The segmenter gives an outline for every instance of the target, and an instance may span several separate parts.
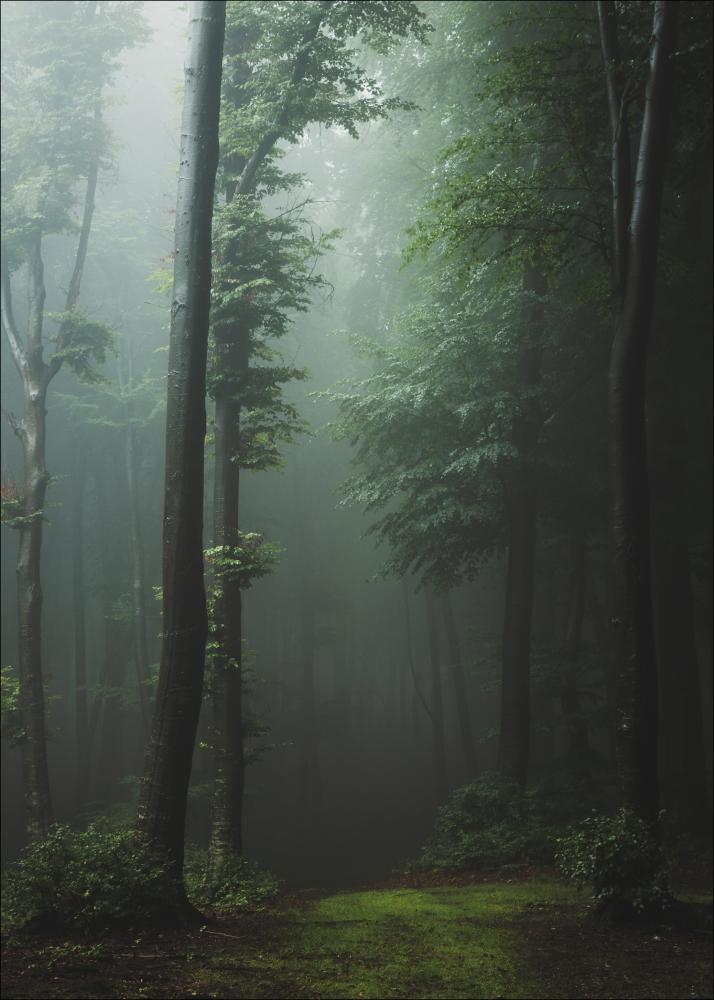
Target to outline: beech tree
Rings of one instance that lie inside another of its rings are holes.
[[[186,60],[176,216],[174,276],[170,337],[167,405],[163,553],[163,644],[155,708],[138,808],[137,826],[139,837],[167,855],[178,883],[182,879],[186,801],[203,686],[207,617],[203,570],[203,488],[206,376],[211,280],[211,234],[215,177],[218,161],[218,128],[225,20],[225,2],[193,2],[190,9],[189,38]]]
[[[657,257],[670,109],[677,12],[675,3],[659,0],[654,7],[649,69],[634,181],[630,179],[630,141],[628,117],[628,97],[622,77],[614,2],[599,2],[598,7],[612,137],[612,156],[615,329],[609,368],[609,409],[611,432],[612,490],[616,566],[613,622],[617,632],[616,651],[619,685],[617,740],[619,766],[625,804],[654,827],[657,823],[659,809],[657,672],[652,601],[650,512],[646,425],[646,367],[657,280]]]
[[[78,306],[92,223],[99,172],[107,163],[109,136],[102,120],[101,93],[116,69],[116,54],[142,37],[143,25],[138,4],[79,2],[52,5],[30,2],[5,4],[3,40],[3,141],[2,324],[22,385],[24,401],[23,415],[6,414],[23,452],[23,482],[18,488],[13,526],[18,532],[17,583],[20,711],[24,733],[21,745],[27,829],[31,838],[44,836],[53,819],[47,760],[43,682],[41,557],[45,501],[50,479],[46,461],[48,387],[62,367],[70,368],[81,380],[94,381],[112,343],[111,328],[80,313]],[[73,233],[79,229],[62,312],[51,317],[56,327],[53,355],[46,361],[46,294],[43,243],[49,235]],[[13,304],[14,278],[25,283],[28,303],[26,327],[23,337]],[[77,185],[84,187],[79,226],[74,219]],[[16,31],[25,34],[23,47],[13,44]]]
[[[266,367],[255,369],[265,337],[281,334],[289,310],[302,307],[311,283],[307,269],[300,275],[294,270],[299,256],[306,263],[305,242],[293,231],[292,260],[264,254],[277,230],[266,219],[262,231],[255,226],[260,199],[281,186],[273,165],[281,142],[295,143],[310,123],[342,126],[356,139],[360,124],[382,117],[403,104],[398,98],[384,98],[378,82],[365,71],[352,44],[355,38],[382,52],[410,35],[424,42],[428,29],[424,16],[410,0],[342,4],[328,0],[293,0],[284,4],[264,2],[230,4],[228,9],[226,81],[222,114],[222,183],[226,199],[224,232],[233,231],[233,251],[227,255],[228,284],[224,286],[220,324],[215,324],[216,374],[211,390],[215,400],[214,547],[235,564],[233,572],[224,572],[216,596],[214,615],[219,646],[213,655],[214,720],[213,730],[216,758],[211,847],[213,869],[241,850],[244,749],[241,660],[242,656],[241,587],[248,579],[240,570],[239,489],[241,467],[247,468],[245,438],[256,440],[246,425],[246,414],[258,415],[264,406],[276,416],[280,405],[274,390],[297,373],[284,368],[270,375]],[[283,409],[277,424],[289,437],[294,416]],[[264,403],[251,390],[262,380],[265,384]],[[272,326],[263,314],[272,305]],[[241,253],[236,259],[236,246],[242,241]]]

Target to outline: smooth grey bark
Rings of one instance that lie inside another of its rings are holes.
[[[671,57],[675,49],[677,6],[672,0],[656,0],[654,12],[644,110],[626,243],[626,262],[615,261],[614,276],[616,316],[609,372],[609,407],[613,501],[613,527],[615,547],[614,616],[619,691],[617,737],[618,767],[625,805],[656,829],[659,811],[657,670],[651,588],[650,515],[645,407],[646,399],[646,369],[656,287],[658,245],[672,85]],[[616,30],[614,6],[600,4],[600,20],[607,86],[623,105],[627,97],[618,85],[616,60],[609,39]],[[626,203],[625,178],[616,172],[612,179],[616,233],[622,225],[617,206]],[[623,120],[615,121],[610,113],[613,149],[627,125]],[[624,291],[619,292],[619,274],[625,273]]]
[[[628,233],[632,204],[631,151],[628,106],[630,98],[628,94],[624,68],[622,64],[618,39],[616,6],[614,0],[598,0],[597,7],[600,30],[601,47],[606,68],[605,78],[611,136],[612,220],[612,258],[613,296],[616,303],[621,304],[626,290],[628,266]]]
[[[23,458],[22,508],[24,520],[18,529],[17,580],[19,706],[24,736],[21,745],[23,785],[27,832],[31,840],[43,837],[54,820],[48,771],[43,680],[41,557],[45,500],[50,478],[46,465],[46,399],[49,385],[62,366],[62,356],[56,354],[46,363],[43,357],[43,324],[46,293],[42,252],[43,231],[38,227],[27,239],[28,320],[24,343],[14,318],[9,267],[4,246],[1,251],[0,270],[2,325],[23,386],[24,410],[22,418],[9,414],[10,425],[21,443]],[[98,170],[98,158],[89,165],[82,220],[72,274],[65,300],[65,313],[73,312],[78,302],[93,216]],[[100,112],[97,106],[95,121],[100,121]]]
[[[243,799],[245,784],[245,759],[242,678],[242,601],[240,587],[236,581],[228,581],[220,586],[214,613],[215,626],[223,648],[213,660],[213,708],[214,788],[209,852],[211,869],[215,871],[227,858],[242,852]],[[215,331],[219,370],[228,374],[227,378],[218,380],[215,389],[215,459],[213,537],[215,546],[236,546],[239,541],[239,490],[240,468],[236,460],[240,443],[241,402],[236,390],[234,379],[249,368],[249,328],[238,320],[234,327]],[[330,4],[322,4],[308,24],[296,56],[289,86],[275,120],[259,140],[249,157],[229,155],[227,164],[232,175],[239,174],[238,181],[230,180],[225,187],[226,201],[253,191],[259,170],[273,150],[289,120],[298,87],[306,72],[311,49]]]
[[[78,809],[83,806],[88,789],[89,741],[89,722],[87,688],[85,604],[84,533],[85,452],[81,444],[77,450],[72,479],[71,546],[73,605],[73,633],[75,718],[76,786],[76,802]]]
[[[167,397],[166,458],[162,571],[163,585],[163,644],[157,694],[137,816],[138,835],[168,855],[178,880],[182,874],[188,786],[203,687],[207,619],[202,550],[206,370],[211,278],[211,233],[215,177],[218,159],[218,126],[226,5],[217,1],[191,3],[180,150]]]
[[[605,703],[607,722],[607,740],[609,758],[614,767],[617,760],[617,678],[613,647],[613,634],[606,624],[605,613],[597,592],[597,587],[592,569],[588,568],[586,575],[586,606],[589,618],[594,629],[597,648],[603,663],[603,670],[605,681]]]
[[[687,434],[675,401],[662,385],[657,407],[652,406],[648,423],[652,472],[654,599],[661,710],[660,721],[660,771],[663,802],[671,819],[690,832],[703,833],[711,831],[711,809],[707,788],[701,690],[695,632],[695,620],[687,526]]]
[[[216,579],[214,612],[216,638],[221,648],[212,658],[212,675],[214,783],[209,851],[211,870],[216,873],[225,862],[242,852],[242,821],[245,761],[242,656],[242,597],[239,583],[235,578]],[[229,378],[217,384],[215,392],[215,458],[213,504],[213,545],[234,548],[239,545],[239,467],[235,459],[240,437],[240,404],[235,395],[233,380]],[[247,366],[248,332],[239,328],[226,331],[214,330],[219,369],[234,374]]]
[[[131,393],[133,386],[133,363],[131,343],[127,342],[127,379],[125,383],[119,367],[120,389],[122,393],[125,429],[125,445],[124,452],[128,499],[130,556],[131,560],[131,593],[134,660],[144,736],[148,733],[150,714],[148,694],[149,670],[146,606],[147,594],[145,564],[141,526],[138,481],[138,468],[135,417]]]
[[[298,504],[301,535],[299,552],[302,571],[301,588],[297,603],[299,618],[298,630],[300,702],[300,756],[297,787],[298,827],[304,831],[308,829],[322,806],[322,782],[318,738],[318,721],[315,664],[315,614],[314,591],[315,586],[314,565],[314,527],[312,504],[307,481],[303,488],[302,502]]]

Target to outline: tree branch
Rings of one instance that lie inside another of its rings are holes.
[[[302,38],[296,57],[289,85],[281,108],[272,124],[260,140],[254,151],[247,161],[242,171],[237,187],[237,194],[247,194],[252,188],[256,173],[276,143],[281,138],[283,129],[289,120],[295,89],[305,75],[311,47],[317,36],[321,25],[328,10],[332,6],[333,0],[323,0],[318,10],[311,20]]]
[[[624,296],[628,273],[629,228],[632,199],[631,157],[629,127],[627,115],[629,82],[623,89],[621,85],[622,66],[617,33],[616,10],[614,0],[599,0],[597,5],[611,132],[611,148],[613,235],[613,279],[616,302],[621,303]]]
[[[84,202],[83,215],[73,272],[70,281],[65,303],[65,311],[70,312],[75,308],[79,297],[81,282],[88,249],[88,243],[95,206],[95,197],[98,177],[99,161],[98,149],[99,141],[99,131],[101,123],[101,106],[97,103],[94,114],[94,119],[97,147],[97,152],[89,168]]]
[[[25,433],[23,420],[10,411],[3,409],[1,410],[2,414],[7,420],[12,430],[20,440],[23,440]]]
[[[4,246],[0,246],[1,288],[1,309],[2,325],[6,335],[14,362],[22,379],[27,377],[27,360],[15,321],[12,308],[12,295],[8,262]]]

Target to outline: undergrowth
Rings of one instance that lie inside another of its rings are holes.
[[[114,925],[149,922],[178,900],[178,891],[170,876],[168,861],[137,841],[132,831],[108,829],[99,824],[91,824],[84,832],[77,832],[64,825],[54,825],[44,839],[32,842],[3,876],[2,919],[3,931],[10,934],[24,930],[66,928],[85,930]]]

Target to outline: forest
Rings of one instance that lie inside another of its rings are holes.
[[[2,338],[2,996],[9,998],[712,998],[712,3],[701,0],[1,0]]]

